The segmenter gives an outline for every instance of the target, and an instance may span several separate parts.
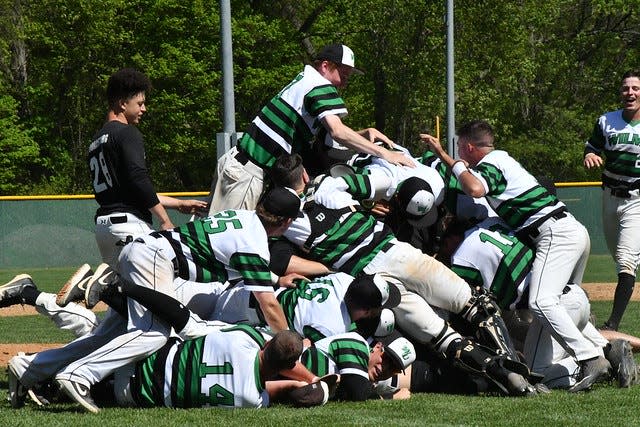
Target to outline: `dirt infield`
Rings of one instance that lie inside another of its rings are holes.
[[[0,344],[0,367],[5,366],[9,359],[19,351],[30,352],[36,352],[44,349],[57,347],[62,344],[39,344],[35,343],[27,344]],[[615,283],[592,283],[583,285],[591,300],[612,300],[615,288]],[[19,305],[0,309],[0,316],[9,316],[32,315],[37,314],[33,307],[27,306],[23,307]],[[632,301],[640,301],[640,288],[636,287],[632,296]],[[95,311],[102,311],[106,310],[106,306],[102,303],[96,306]]]

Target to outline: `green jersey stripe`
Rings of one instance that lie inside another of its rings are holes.
[[[355,200],[362,200],[370,198],[374,195],[373,194],[370,178],[365,175],[361,175],[350,175],[342,177],[348,186],[347,192],[351,194]]]
[[[301,362],[303,365],[317,376],[320,377],[329,374],[329,359],[327,355],[323,352],[314,347],[309,348],[305,349],[301,356]]]
[[[245,253],[236,253],[231,256],[229,263],[231,267],[237,270],[243,278],[246,285],[273,286],[271,273],[269,269],[268,262],[263,259],[259,256],[255,254]]]
[[[260,348],[263,348],[266,342],[264,336],[258,331],[250,325],[238,324],[233,326],[221,329],[222,332],[241,331],[248,335],[251,339],[257,343]]]
[[[488,196],[495,196],[500,194],[504,192],[506,188],[507,184],[506,180],[500,169],[491,164],[484,163],[480,163],[476,168],[478,172],[482,175],[487,183],[489,190],[487,193]]]
[[[509,200],[503,201],[498,207],[494,208],[497,214],[514,229],[518,229],[521,225],[525,223],[528,218],[547,207],[551,207],[558,204],[558,199],[546,191],[543,187],[537,185],[520,195]]]
[[[483,280],[480,271],[474,268],[463,266],[458,265],[454,265],[450,268],[454,273],[467,282],[470,286],[475,287],[483,285]]]
[[[308,338],[311,342],[315,342],[325,338],[325,335],[315,328],[311,326],[307,325],[303,326],[303,336],[304,338]]]

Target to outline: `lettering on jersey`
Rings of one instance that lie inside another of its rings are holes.
[[[89,151],[90,153],[95,150],[101,145],[106,143],[108,140],[108,134],[103,134],[98,138],[91,143],[89,147]]]
[[[626,144],[640,146],[640,134],[630,133],[613,133],[608,136],[608,143],[612,146],[620,144]],[[607,132],[614,130],[609,128],[607,126]]]
[[[321,222],[325,220],[326,218],[325,214],[324,213],[320,213],[315,217],[316,221]]]

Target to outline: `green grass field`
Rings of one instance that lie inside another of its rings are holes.
[[[578,425],[611,426],[640,424],[640,412],[633,411],[640,402],[640,385],[627,389],[619,389],[612,385],[598,385],[591,392],[574,395],[561,391],[555,391],[549,395],[526,398],[482,397],[456,396],[437,394],[417,394],[405,401],[371,401],[364,403],[330,403],[321,408],[299,409],[277,406],[262,410],[241,410],[201,409],[193,410],[104,408],[98,415],[84,413],[76,404],[56,403],[43,410],[29,405],[19,410],[12,410],[7,400],[7,380],[5,371],[0,369],[0,424],[8,426],[44,426],[71,425],[104,426],[245,425],[279,426],[284,425],[395,425],[544,425],[549,426]],[[6,343],[49,342],[62,342],[71,338],[70,334],[57,330],[50,321],[39,316],[21,316],[17,317],[0,317],[0,341]],[[29,271],[41,290],[56,292],[73,270],[60,268]],[[589,264],[595,271],[588,271],[585,282],[598,281],[610,282],[615,275],[611,273],[612,264],[606,257]],[[640,336],[640,303],[632,302],[627,310],[622,327],[625,332]],[[610,308],[610,302],[592,302],[592,309],[599,320],[605,318]],[[0,270],[0,284],[22,271]]]

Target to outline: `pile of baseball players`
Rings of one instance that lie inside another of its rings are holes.
[[[30,276],[22,273],[0,288],[0,307],[29,303],[60,327],[73,331],[77,339],[60,348],[13,356],[8,365],[9,398],[14,409],[29,401],[42,407],[64,395],[94,414],[103,406],[232,407],[263,407],[275,402],[300,406],[323,405],[328,399],[357,401],[375,398],[406,398],[415,391],[532,396],[557,388],[575,392],[589,390],[595,383],[615,380],[623,388],[635,383],[638,376],[630,342],[613,333],[608,341],[590,322],[589,300],[580,286],[589,251],[589,234],[556,196],[551,186],[543,186],[507,153],[496,148],[492,127],[484,121],[468,122],[458,130],[459,160],[448,155],[434,136],[420,135],[428,150],[419,159],[374,128],[355,132],[341,121],[348,111],[338,91],[357,70],[351,49],[339,44],[326,46],[297,77],[265,105],[235,146],[219,160],[209,202],[157,196],[145,165],[143,138],[136,126],[146,109],[145,96],[151,85],[145,75],[133,69],[121,69],[108,80],[108,121],[91,142],[88,158],[97,203],[96,238],[104,263],[94,269],[83,264],[56,295],[40,291]],[[194,215],[191,221],[175,228],[166,214],[166,208]],[[100,319],[91,309],[101,301],[110,307]],[[159,229],[151,228],[154,215]]]

